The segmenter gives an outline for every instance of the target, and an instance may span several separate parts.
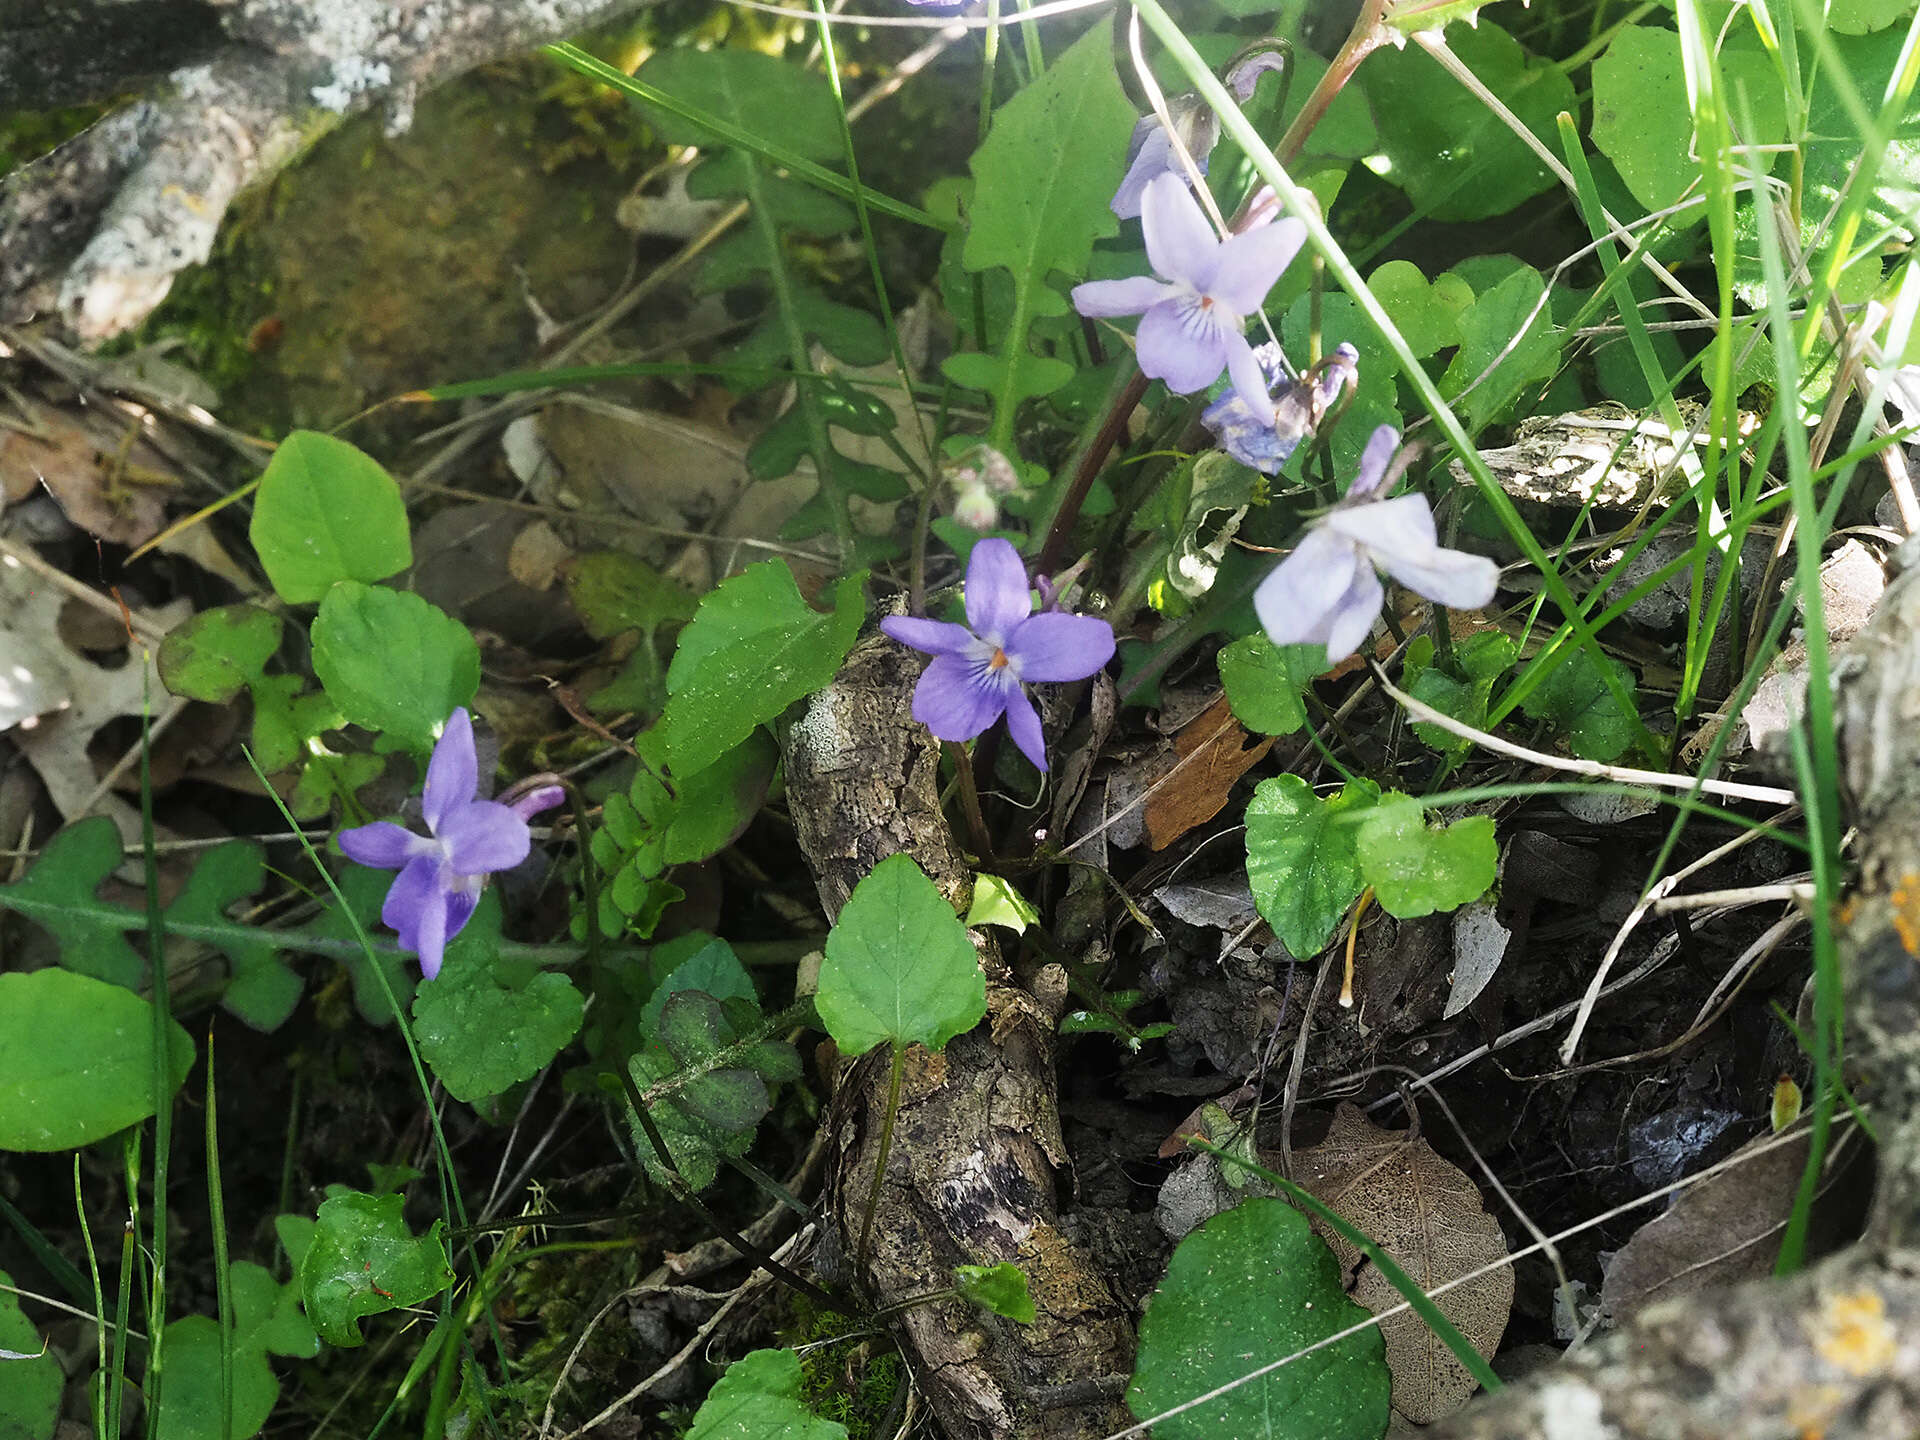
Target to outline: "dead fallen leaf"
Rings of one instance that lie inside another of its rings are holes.
[[[178,479],[166,459],[129,432],[109,441],[61,412],[43,406],[34,412],[34,432],[0,428],[0,490],[15,496],[22,486],[44,485],[70,521],[105,541],[137,547],[159,532],[165,522],[165,498]]]
[[[1174,740],[1177,767],[1146,801],[1145,823],[1151,850],[1162,850],[1183,834],[1217,815],[1225,806],[1235,782],[1271,749],[1274,737],[1265,737],[1250,747],[1243,746],[1249,735],[1232,714],[1224,693],[1181,730]]]
[[[1602,1304],[1617,1323],[1626,1320],[1649,1304],[1770,1273],[1808,1155],[1805,1138],[1782,1144],[1767,1135],[1748,1143],[1733,1159],[1746,1159],[1680,1192],[1669,1209],[1644,1224],[1612,1258],[1602,1289]]]
[[[1356,1105],[1341,1103],[1325,1142],[1294,1154],[1298,1182],[1381,1246],[1426,1291],[1506,1256],[1509,1249],[1497,1219],[1483,1210],[1481,1193],[1463,1171],[1437,1154],[1426,1140],[1374,1126]],[[1461,1407],[1478,1384],[1417,1315],[1408,1310],[1381,1322],[1392,1383],[1392,1409],[1414,1423],[1427,1424]],[[1436,1298],[1436,1304],[1483,1357],[1492,1356],[1506,1327],[1515,1284],[1512,1268],[1504,1266]],[[1350,1293],[1375,1314],[1401,1303],[1402,1297],[1375,1265],[1362,1265],[1362,1253],[1316,1221],[1314,1226],[1333,1249],[1344,1273],[1359,1276]]]
[[[66,653],[56,634],[65,596],[9,556],[0,556],[0,731],[31,723],[70,704],[72,689],[67,670]]]
[[[1449,1019],[1468,1008],[1487,986],[1500,966],[1512,937],[1511,932],[1499,919],[1497,902],[1485,899],[1463,906],[1453,916],[1454,960],[1451,989],[1443,1014],[1443,1019]]]
[[[535,590],[546,590],[552,586],[564,563],[571,558],[572,551],[546,521],[537,519],[524,527],[515,537],[508,553],[508,568],[513,578]]]

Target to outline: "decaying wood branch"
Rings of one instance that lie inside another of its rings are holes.
[[[380,105],[393,132],[406,128],[416,96],[472,68],[581,31],[651,0],[233,0],[217,7],[226,40],[208,56],[173,70],[151,96],[115,113],[51,154],[0,179],[0,322],[17,323],[53,311],[85,342],[97,343],[138,325],[164,299],[177,274],[209,257],[220,221],[237,193],[273,175],[314,138],[346,116]],[[18,56],[19,38],[7,37],[9,53]]]
[[[855,1278],[878,1306],[951,1286],[953,1265],[1013,1262],[1024,1271],[1040,1317],[1031,1328],[1001,1322],[959,1302],[914,1306],[899,1321],[915,1376],[948,1436],[969,1440],[1016,1436],[1094,1437],[1127,1423],[1111,1399],[1061,1406],[1047,1399],[1064,1384],[1129,1370],[1133,1318],[1091,1256],[1057,1229],[1056,1178],[1067,1163],[1056,1110],[1054,1038],[1064,978],[1043,970],[1031,990],[1017,987],[991,948],[981,955],[988,974],[989,1019],[936,1056],[916,1048],[911,1057],[867,1267]],[[857,647],[834,684],[814,697],[786,740],[787,786],[796,829],[830,918],[873,865],[896,851],[910,854],[949,898],[964,901],[973,878],[955,849],[938,801],[939,744],[909,714],[918,663],[904,648],[877,636]],[[887,1090],[885,1064],[844,1066],[836,1100],[829,1202],[848,1270],[873,1172]]]

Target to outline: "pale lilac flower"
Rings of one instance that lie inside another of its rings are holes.
[[[1071,293],[1080,314],[1099,317],[1143,313],[1136,334],[1137,360],[1144,375],[1164,381],[1175,394],[1204,390],[1225,370],[1243,400],[1258,417],[1270,418],[1272,407],[1263,374],[1243,331],[1246,316],[1259,308],[1269,290],[1305,242],[1305,225],[1290,217],[1219,242],[1191,194],[1177,177],[1164,173],[1147,184],[1142,215],[1148,257],[1157,276],[1081,283]]]
[[[1157,113],[1149,113],[1137,122],[1129,141],[1126,174],[1109,207],[1121,219],[1135,218],[1142,214],[1142,199],[1146,186],[1161,173],[1173,173],[1186,185],[1192,180]],[[1197,94],[1182,94],[1167,101],[1166,108],[1182,147],[1203,177],[1207,172],[1209,155],[1221,131],[1216,115]],[[1283,68],[1287,57],[1277,49],[1262,47],[1245,56],[1228,70],[1224,82],[1242,103],[1251,98],[1262,73]]]
[[[1040,717],[1023,689],[1023,683],[1079,680],[1098,672],[1113,656],[1116,643],[1109,623],[1098,618],[1048,611],[1034,615],[1025,568],[1011,542],[989,537],[972,547],[965,585],[966,625],[909,617],[886,617],[880,628],[894,640],[935,656],[923,672],[914,692],[913,715],[943,741],[964,741],[983,733],[1004,713],[1014,742],[1040,771],[1048,770]]]
[[[1326,645],[1328,664],[1336,664],[1358,648],[1370,632],[1385,597],[1376,569],[1424,597],[1452,608],[1473,609],[1489,603],[1495,592],[1499,568],[1490,559],[1440,547],[1427,497],[1414,493],[1390,499],[1377,498],[1398,478],[1412,452],[1397,452],[1399,435],[1391,426],[1380,426],[1370,439],[1346,499],[1318,520],[1291,553],[1260,585],[1253,596],[1256,612],[1269,637],[1278,645],[1317,643]]]
[[[1109,207],[1119,219],[1141,217],[1144,193],[1149,183],[1162,174],[1176,175],[1184,186],[1191,179],[1158,115],[1150,112],[1137,122],[1129,141],[1126,174]],[[1168,112],[1183,148],[1192,157],[1201,176],[1207,174],[1208,156],[1218,138],[1219,126],[1214,113],[1195,95],[1180,95],[1168,102]]]
[[[441,967],[445,945],[464,927],[477,905],[486,873],[517,867],[531,851],[528,818],[561,802],[565,793],[556,785],[532,789],[510,805],[477,799],[478,771],[471,721],[466,708],[456,708],[445,725],[429,763],[421,801],[430,839],[384,820],[340,832],[340,848],[354,861],[373,868],[400,870],[382,905],[382,922],[397,932],[402,946],[417,953],[424,977],[434,979]]]
[[[956,522],[977,532],[986,532],[999,522],[999,499],[1018,489],[1018,474],[1010,461],[993,447],[983,444],[975,446],[958,460],[944,467],[946,477],[954,487],[956,498],[952,517]]]
[[[1254,353],[1272,390],[1274,414],[1270,423],[1264,423],[1240,398],[1237,389],[1225,390],[1201,415],[1202,424],[1213,434],[1217,443],[1234,459],[1269,476],[1277,475],[1302,440],[1316,431],[1345,388],[1357,381],[1357,349],[1343,342],[1316,367],[1298,378],[1286,378],[1278,345],[1271,343],[1258,347]]]

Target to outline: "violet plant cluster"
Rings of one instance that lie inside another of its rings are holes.
[[[1230,384],[1203,412],[1202,422],[1229,456],[1266,475],[1277,475],[1303,439],[1315,433],[1358,379],[1358,351],[1344,342],[1305,374],[1293,374],[1276,341],[1253,347],[1244,328],[1305,243],[1306,226],[1267,203],[1249,206],[1242,231],[1218,238],[1189,187],[1193,171],[1203,175],[1219,124],[1194,96],[1169,103],[1172,132],[1154,116],[1141,120],[1130,141],[1127,172],[1110,206],[1122,219],[1138,215],[1153,275],[1082,283],[1071,292],[1075,308],[1090,319],[1140,315],[1134,341],[1139,370],[1177,394],[1198,393],[1227,375]],[[1323,644],[1330,666],[1356,651],[1370,633],[1386,597],[1379,571],[1434,602],[1469,610],[1491,602],[1499,575],[1493,561],[1440,546],[1429,502],[1421,493],[1385,498],[1411,457],[1393,426],[1381,426],[1371,438],[1345,498],[1316,522],[1256,590],[1254,608],[1274,644]],[[1105,620],[1062,613],[1055,602],[1033,615],[1025,569],[1012,543],[992,537],[974,545],[965,584],[966,625],[902,616],[882,620],[884,633],[934,657],[916,686],[913,714],[943,741],[972,740],[1004,715],[1016,745],[1043,773],[1047,768],[1044,733],[1024,683],[1085,679],[1105,666],[1116,645]],[[993,496],[969,468],[955,518],[982,530],[998,516]],[[1275,57],[1260,54],[1228,77],[1244,99]]]

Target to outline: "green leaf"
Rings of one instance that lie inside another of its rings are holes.
[[[280,617],[254,604],[237,604],[203,611],[167,633],[161,644],[157,662],[162,681],[175,696],[224,705],[259,678],[279,646],[283,629]]]
[[[1912,14],[1915,9],[1915,0],[1833,0],[1825,9],[1825,22],[1832,29],[1844,35],[1861,35],[1880,30]]]
[[[1633,743],[1635,716],[1627,715],[1607,687],[1601,666],[1611,667],[1632,693],[1634,677],[1627,668],[1608,656],[1597,661],[1589,651],[1580,648],[1554,667],[1521,704],[1522,710],[1531,717],[1549,722],[1565,735],[1573,755],[1605,763],[1617,759]]]
[[[1430,284],[1418,266],[1408,260],[1395,260],[1379,266],[1368,279],[1368,288],[1391,314],[1416,359],[1461,343],[1460,317],[1475,299],[1471,288],[1459,275],[1442,274]]]
[[[802,1401],[803,1374],[797,1355],[785,1348],[754,1351],[732,1364],[713,1387],[696,1414],[685,1440],[846,1440],[847,1428],[814,1415]]]
[[[352,1348],[365,1342],[357,1322],[362,1318],[420,1303],[452,1283],[454,1276],[441,1240],[443,1222],[436,1220],[424,1236],[415,1237],[405,1224],[401,1195],[377,1197],[333,1186],[331,1194],[318,1208],[315,1231],[299,1266],[298,1280],[304,1305],[318,1335],[329,1345]]]
[[[1404,190],[1417,209],[1439,220],[1474,220],[1500,215],[1557,183],[1551,171],[1504,124],[1419,45],[1377,50],[1360,72],[1360,81],[1372,98],[1388,167],[1383,178]],[[1551,150],[1557,149],[1556,114],[1578,109],[1572,83],[1555,63],[1529,56],[1505,30],[1483,17],[1475,27],[1450,29],[1445,43]]]
[[[165,1382],[157,1425],[158,1440],[221,1440],[224,1406],[221,1332],[215,1319],[194,1315],[166,1325],[164,1342]],[[280,1385],[260,1348],[235,1344],[232,1360],[231,1412],[232,1428],[225,1433],[236,1440],[256,1435],[266,1422],[279,1395]]]
[[[51,1353],[42,1353],[45,1343],[34,1325],[24,1315],[14,1294],[0,1287],[0,1349],[33,1359],[0,1359],[0,1440],[50,1440],[58,1422],[65,1377],[58,1359]],[[0,1286],[12,1285],[12,1278],[4,1271],[0,1271]]]
[[[823,76],[770,55],[744,49],[678,47],[658,51],[635,73],[638,79],[752,133],[777,137],[784,148],[813,161],[830,161],[842,158],[842,138],[834,94]],[[643,107],[658,137],[669,144],[713,146],[725,140],[689,117],[643,101]]]
[[[281,946],[272,931],[229,922],[228,908],[259,890],[264,880],[265,852],[254,842],[232,840],[206,853],[164,915],[168,927],[203,926],[216,933],[213,942],[228,958],[231,975],[221,999],[224,1007],[256,1030],[271,1032],[290,1018],[304,988],[300,975],[278,959]]]
[[[761,728],[709,764],[682,777],[673,773],[676,796],[663,838],[663,858],[667,865],[697,862],[718,854],[739,837],[761,808],[780,760],[778,747],[768,732]],[[664,735],[654,747],[644,743],[661,732],[653,731],[642,739],[643,756],[665,758]],[[648,782],[657,785],[657,779],[648,776]],[[635,792],[641,784],[636,777]]]
[[[1472,426],[1481,427],[1504,416],[1525,387],[1551,378],[1559,364],[1560,337],[1553,326],[1549,306],[1542,303],[1546,287],[1537,271],[1524,266],[1481,295],[1460,318],[1461,343],[1439,386],[1449,400],[1464,396],[1462,406]]]
[[[750,976],[729,944],[723,939],[695,935],[678,939],[656,949],[655,958],[691,941],[705,940],[690,956],[673,967],[648,999],[641,1012],[642,1031],[649,1039],[659,1035],[662,1009],[670,997],[683,991],[698,991],[722,1001],[735,997],[758,1003],[757,994]]]
[[[1298,1211],[1278,1200],[1260,1196],[1213,1217],[1181,1241],[1140,1325],[1140,1343],[1127,1403],[1136,1417],[1146,1421],[1367,1319],[1367,1312],[1346,1297],[1336,1259]],[[1268,1440],[1377,1440],[1388,1424],[1390,1384],[1381,1335],[1370,1327],[1227,1391],[1219,1398],[1152,1424],[1159,1440],[1216,1440],[1222,1436],[1258,1436]]]
[[[1497,849],[1494,823],[1489,816],[1470,816],[1443,827],[1427,827],[1422,806],[1412,797],[1389,791],[1358,826],[1354,844],[1362,875],[1384,910],[1398,918],[1413,918],[1457,908],[1484,895],[1496,879]]]
[[[565,580],[568,596],[591,637],[605,640],[636,629],[649,638],[660,627],[690,619],[698,604],[695,596],[635,556],[622,551],[610,550],[582,554],[569,568]]]
[[[1371,781],[1353,780],[1329,801],[1317,798],[1305,780],[1289,773],[1260,782],[1246,813],[1247,870],[1256,906],[1291,954],[1306,960],[1323,950],[1365,884],[1354,848],[1354,828],[1343,820],[1375,804],[1380,793]]]
[[[995,114],[989,135],[970,160],[976,183],[962,263],[969,272],[1007,269],[1015,284],[1002,353],[954,356],[945,371],[956,384],[992,393],[994,408],[993,445],[1011,453],[1016,410],[1021,401],[1057,390],[1074,372],[1065,363],[1033,354],[1027,335],[1034,318],[1068,313],[1067,299],[1048,283],[1056,274],[1074,281],[1085,276],[1095,240],[1116,234],[1119,226],[1107,205],[1122,175],[1128,133],[1136,117],[1126,101],[1113,66],[1110,36],[1095,26]]]
[[[417,595],[343,580],[327,592],[312,627],[314,669],[328,696],[350,722],[391,737],[420,755],[430,751],[441,727],[455,708],[470,704],[477,692],[480,670],[478,647],[465,626]]]
[[[261,478],[249,534],[276,593],[291,605],[317,602],[337,580],[376,582],[404,570],[413,563],[405,504],[397,485],[380,465],[351,444],[317,432],[295,431],[282,441]]]
[[[1276,736],[1295,733],[1307,722],[1303,694],[1314,678],[1326,668],[1325,645],[1276,646],[1263,634],[1253,634],[1233,642],[1218,653],[1218,668],[1233,714],[1252,732]]]
[[[1619,30],[1593,67],[1594,110],[1591,131],[1593,146],[1613,162],[1634,198],[1650,212],[1672,206],[1703,177],[1683,68],[1680,39],[1671,29],[1630,25]],[[1786,137],[1785,98],[1777,75],[1752,26],[1740,26],[1720,49],[1719,61],[1729,96],[1743,86],[1759,133],[1747,138],[1755,145],[1777,144]]]
[[[968,1300],[992,1313],[1022,1324],[1034,1324],[1037,1314],[1025,1274],[1011,1262],[1002,1262],[994,1266],[960,1265],[954,1269],[957,1286]]]
[[[1453,645],[1453,667],[1464,680],[1431,666],[1435,647],[1430,637],[1420,635],[1410,644],[1404,662],[1405,687],[1411,696],[1474,728],[1485,728],[1489,697],[1494,683],[1512,664],[1518,653],[1518,643],[1499,631],[1480,631]],[[1423,742],[1444,754],[1464,754],[1473,743],[1431,722],[1415,722],[1412,730]]]
[[[242,1440],[260,1431],[278,1398],[281,1388],[265,1358],[268,1352],[309,1359],[319,1353],[319,1338],[300,1312],[295,1286],[277,1284],[262,1266],[240,1261],[229,1268],[234,1320],[230,1436]],[[157,1431],[162,1440],[220,1440],[224,1400],[220,1326],[211,1318],[196,1316],[170,1323],[165,1332],[166,1381]]]
[[[229,1277],[237,1344],[292,1358],[311,1358],[319,1353],[320,1339],[301,1310],[298,1287],[292,1283],[280,1284],[264,1266],[243,1260],[229,1265]],[[309,1226],[313,1223],[304,1217],[296,1217]]]
[[[130,990],[63,969],[50,968],[26,973],[0,974],[0,1150],[40,1152],[72,1149],[112,1134],[153,1115],[153,1015],[150,1003]],[[171,1089],[181,1085],[194,1060],[194,1049],[185,1029],[171,1022],[169,1034]]]
[[[130,947],[123,932],[144,924],[144,916],[130,908],[98,899],[96,889],[123,862],[122,841],[114,822],[102,815],[71,823],[56,833],[20,881],[0,888],[0,907],[13,910],[40,925],[55,938],[65,968],[132,990],[142,983],[146,964]]]
[[[855,887],[827,939],[815,999],[821,1021],[845,1055],[858,1055],[885,1041],[898,1046],[917,1043],[939,1052],[951,1038],[972,1028],[985,1014],[985,982],[975,951],[953,909],[910,856],[895,853],[880,862]]]
[[[1005,878],[990,874],[980,874],[976,878],[969,910],[964,923],[969,928],[985,925],[997,925],[1021,935],[1028,925],[1037,923],[1039,918],[1036,908]]]
[[[383,1027],[394,1019],[378,975],[383,971],[397,1003],[405,1009],[413,997],[415,986],[411,958],[400,953],[395,945],[380,949],[379,913],[393,878],[391,873],[351,864],[342,870],[336,882],[353,916],[376,945],[371,961],[361,948],[346,910],[338,903],[330,903],[307,933],[317,939],[335,942],[329,953],[349,970],[356,1010],[369,1024]]]
[[[500,1093],[548,1064],[578,1032],[584,1012],[584,998],[565,975],[542,970],[529,961],[503,959],[499,953],[500,906],[497,891],[488,890],[467,925],[447,946],[445,961],[437,978],[417,986],[412,1006],[414,1034],[423,1056],[451,1095],[468,1104]]]
[[[770,560],[747,568],[703,598],[696,615],[682,632],[668,675],[669,700],[661,723],[671,763],[676,771],[692,776],[747,739],[754,729],[780,715],[789,705],[832,681],[864,618],[863,572],[837,582],[832,612],[817,612],[803,600],[787,566]]]

